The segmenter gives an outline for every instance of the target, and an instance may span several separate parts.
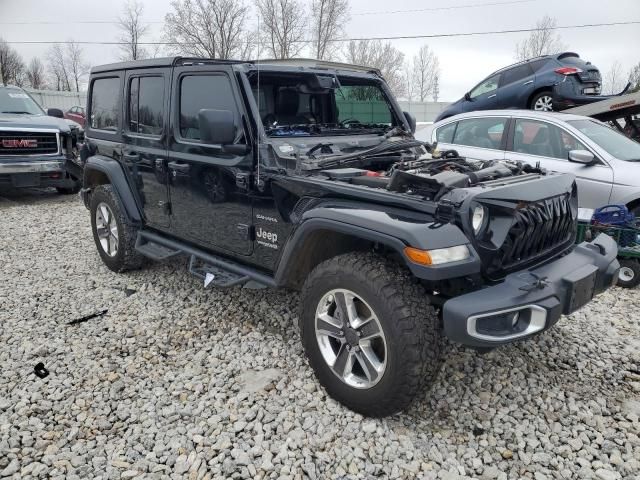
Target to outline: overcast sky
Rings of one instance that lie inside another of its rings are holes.
[[[528,28],[535,26],[536,20],[546,14],[556,18],[559,25],[569,25],[640,20],[640,0],[518,0],[522,3],[418,12],[362,14],[368,12],[385,12],[401,10],[453,7],[502,2],[507,0],[350,0],[351,18],[347,27],[347,37],[366,37],[408,35],[423,35]],[[76,22],[116,20],[125,0],[0,0],[0,36],[7,41],[64,41],[72,38],[77,41],[115,41],[119,34],[115,24],[84,24]],[[410,58],[423,43],[428,43],[439,57],[441,66],[441,101],[456,100],[486,75],[499,68],[513,62],[515,43],[526,37],[526,33],[419,40],[397,40],[392,43]],[[616,60],[624,66],[625,72],[640,61],[640,24],[559,31],[568,50],[575,51],[598,67],[604,75]],[[86,45],[84,49],[87,61],[93,65],[117,61],[119,54],[116,46]],[[171,0],[144,0],[146,21],[161,22],[170,7]],[[44,57],[48,45],[14,45],[27,61],[34,56]],[[162,23],[153,23],[147,40],[161,40]],[[57,24],[5,24],[9,22],[44,22],[61,22]]]

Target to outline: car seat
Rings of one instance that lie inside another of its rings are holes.
[[[278,92],[274,108],[274,113],[266,115],[263,119],[264,125],[271,125],[275,123],[282,125],[307,124],[313,123],[313,119],[308,116],[298,113],[300,101],[300,94],[293,88],[283,88]]]
[[[555,157],[554,153],[553,148],[550,142],[549,128],[545,127],[539,129],[529,147],[529,153],[542,156],[551,157]]]

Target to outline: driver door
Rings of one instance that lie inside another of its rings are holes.
[[[473,89],[469,94],[469,99],[465,102],[464,109],[465,112],[482,110],[488,110],[497,108],[498,102],[498,87],[500,80],[501,74],[496,74],[485,80]]]

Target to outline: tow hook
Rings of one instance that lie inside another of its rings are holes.
[[[535,290],[542,290],[549,285],[548,280],[547,282],[547,277],[541,277],[532,272],[529,272],[529,275],[534,278],[534,281],[519,288],[519,290],[527,292],[531,292]]]

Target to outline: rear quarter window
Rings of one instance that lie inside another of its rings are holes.
[[[120,78],[116,77],[95,79],[92,84],[90,104],[90,125],[92,129],[112,131],[117,131],[119,127],[119,116],[121,103],[120,90]]]

